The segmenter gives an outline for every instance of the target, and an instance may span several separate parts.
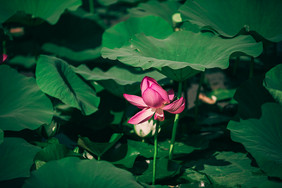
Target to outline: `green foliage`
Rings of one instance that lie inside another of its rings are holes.
[[[279,0],[274,0],[270,2],[266,0],[257,1],[255,0],[228,0],[224,1],[224,3],[220,0],[208,1],[210,0],[199,0],[197,1],[187,0],[184,5],[180,7],[179,11],[180,11],[184,20],[188,20],[192,23],[196,24],[200,26],[204,29],[211,28],[215,30],[220,34],[224,36],[231,37],[237,35],[242,28],[247,32],[256,32],[266,39],[274,42],[278,42],[282,40],[282,26],[281,22],[282,12],[281,14],[282,2]]]
[[[129,45],[125,45],[121,47],[117,46],[113,49],[104,47],[102,50],[102,56],[113,60],[116,59],[128,65],[136,67],[142,67],[143,69],[156,68],[162,72],[163,67],[168,67],[174,70],[178,70],[186,67],[185,73],[187,71],[188,67],[193,70],[188,71],[191,75],[184,74],[185,77],[176,79],[182,81],[195,74],[195,71],[203,71],[207,68],[227,68],[229,65],[229,57],[236,52],[241,52],[255,57],[261,54],[262,50],[262,43],[257,43],[251,36],[239,36],[232,39],[224,39],[214,35],[210,35],[203,33],[196,33],[189,31],[179,31],[173,33],[164,40],[141,34],[135,35],[131,40]],[[170,78],[175,80],[174,76]],[[167,71],[163,71],[164,75]],[[172,76],[170,74],[166,76]]]
[[[153,16],[147,16],[145,17],[132,17],[127,20],[123,22],[121,22],[110,28],[105,31],[103,35],[102,42],[103,47],[107,49],[121,48],[122,46],[126,46],[130,45],[130,41],[135,35],[139,33],[143,33],[148,36],[152,36],[153,37],[162,39],[165,38],[173,32],[172,28],[166,21],[159,17]],[[102,48],[102,55],[103,57],[107,57],[107,55],[104,55],[103,52],[104,51]]]
[[[60,59],[53,57],[49,56],[45,56],[41,55],[37,63],[36,70],[36,80],[38,85],[42,91],[49,95],[59,99],[63,102],[69,105],[82,111],[83,115],[89,115],[97,111],[100,101],[99,97],[97,97],[95,92],[93,88],[87,84],[84,80],[77,76],[70,66],[64,61]]]
[[[4,132],[1,128],[0,130],[0,144],[2,144],[4,140]]]
[[[0,181],[7,180],[24,177],[29,177],[30,175],[30,169],[33,164],[33,159],[36,154],[40,149],[40,148],[32,145],[25,141],[24,139],[20,138],[5,138],[4,142],[0,145]]]
[[[83,137],[79,136],[78,141],[78,145],[83,148],[90,152],[91,153],[95,155],[99,158],[112,147],[120,140],[123,135],[124,134],[120,134],[116,133],[112,135],[109,141],[104,143],[92,142],[89,138],[85,137]]]
[[[77,158],[69,157],[60,160],[48,162],[38,170],[32,173],[31,178],[27,179],[23,187],[87,187],[102,187],[106,188],[119,187],[132,187],[141,188],[142,186],[136,182],[134,176],[127,171],[117,168],[109,163],[104,161],[88,160],[81,160]]]
[[[245,147],[247,151],[251,153],[256,160],[261,169],[265,171],[269,176],[273,176],[277,177],[282,178],[282,146],[280,141],[282,138],[282,118],[281,120],[282,109],[281,105],[273,103],[267,103],[262,106],[262,117],[259,119],[255,119],[241,120],[240,122],[230,121],[227,128],[231,131],[231,136],[232,140],[242,143]]]
[[[33,130],[39,128],[43,124],[47,123],[48,124],[51,122],[53,114],[53,109],[52,104],[45,94],[41,91],[36,84],[35,79],[31,77],[27,77],[19,73],[15,70],[6,65],[0,65],[0,91],[0,102],[1,106],[0,111],[0,129],[5,130],[19,131],[23,129],[29,129]]]
[[[266,88],[276,101],[280,103],[282,106],[282,64],[279,64],[266,73],[264,83],[265,88]]]
[[[141,3],[136,7],[132,8],[128,10],[130,15],[133,17],[142,17],[150,15],[158,16],[162,18],[168,22],[172,26],[175,24],[172,18],[174,14],[178,12],[178,9],[180,5],[181,4],[176,1],[168,1],[160,2],[156,0],[152,0],[154,1],[149,1],[145,3]]]
[[[142,71],[135,68],[127,67],[122,67],[114,66],[109,69],[110,70],[104,71],[97,67],[95,68],[91,71],[87,66],[83,65],[80,66],[74,69],[75,72],[80,75],[86,80],[92,81],[96,81],[102,86],[110,92],[118,96],[123,96],[124,93],[136,94],[140,89],[140,83],[144,76],[149,76],[154,78],[158,81],[165,79],[165,76],[160,73],[156,71]]]
[[[77,9],[78,7],[82,5],[82,1],[80,0],[59,0],[61,1],[51,0],[46,1],[44,0],[30,0],[26,1],[18,0],[12,0],[6,1],[2,0],[0,3],[0,23],[2,23],[8,20],[9,18],[17,13],[19,17],[19,18],[15,19],[18,20],[22,22],[24,17],[22,13],[22,12],[26,14],[31,16],[31,20],[35,18],[39,18],[45,20],[51,24],[55,24],[59,19],[61,15],[66,9],[73,10]]]
[[[197,182],[201,181],[205,184],[211,184],[216,187],[251,187],[255,186],[256,187],[264,183],[268,182],[267,176],[266,176],[257,168],[251,166],[251,161],[246,155],[242,153],[226,152],[217,152],[211,157],[206,159],[200,160],[191,166],[192,171],[197,171],[196,175],[187,177],[191,181]],[[184,177],[185,178],[191,170],[186,170]],[[204,174],[208,178],[203,177]]]

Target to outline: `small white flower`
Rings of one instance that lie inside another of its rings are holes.
[[[134,130],[136,134],[140,137],[144,138],[145,137],[149,137],[154,135],[156,130],[156,122],[155,124],[153,120],[150,120],[146,121],[142,123],[134,125]],[[160,132],[160,129],[159,130]]]

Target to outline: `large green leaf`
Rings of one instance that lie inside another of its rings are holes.
[[[282,17],[282,1],[278,0],[271,0],[273,1],[263,0],[258,1],[256,0],[225,0],[224,2],[220,0],[199,0],[195,1],[191,0],[187,0],[183,6],[178,10],[182,13],[183,19],[186,19],[193,23],[197,24],[205,28],[205,26],[211,27],[216,30],[220,34],[228,37],[232,37],[239,33],[241,29],[245,29],[247,32],[254,31],[258,33],[268,40],[275,42],[278,42],[282,40],[282,25],[281,21]]]
[[[23,129],[36,129],[43,124],[51,122],[53,115],[53,107],[51,102],[43,92],[37,86],[34,78],[23,76],[25,75],[20,74],[15,70],[6,65],[1,65],[0,68],[0,107],[0,129],[6,130],[19,131]]]
[[[190,31],[179,31],[173,33],[165,39],[159,39],[141,34],[136,35],[130,42],[129,46],[126,45],[120,48],[111,49],[106,47],[102,48],[102,57],[114,60],[116,59],[131,66],[138,67],[142,67],[143,69],[147,69],[153,67],[161,70],[165,67],[175,70],[178,70],[182,68],[189,67],[195,71],[203,71],[207,68],[227,68],[229,64],[229,58],[233,53],[238,52],[257,57],[262,51],[262,44],[257,42],[250,36],[240,36],[230,39],[224,39],[212,34],[200,33],[194,33]],[[190,74],[194,75],[195,74],[192,70]]]
[[[132,8],[128,10],[131,16],[141,17],[144,16],[152,15],[161,17],[173,26],[173,15],[178,12],[178,9],[180,5],[181,4],[176,1],[168,1],[160,2],[156,0],[152,1],[149,1],[145,3],[141,3],[136,7]]]
[[[23,12],[27,14],[31,15],[31,18],[40,18],[45,20],[51,24],[55,24],[59,19],[61,14],[66,10],[64,9],[74,10],[78,8],[78,7],[82,5],[82,1],[80,0],[59,0],[61,1],[53,0],[47,0],[49,1],[41,0],[11,0],[7,1],[5,0],[1,0],[0,3],[0,23],[2,23],[18,12]]]
[[[110,188],[114,187],[118,188],[131,187],[141,188],[142,186],[136,182],[134,176],[127,171],[117,168],[111,164],[107,162],[103,161],[89,160],[81,160],[77,158],[66,158],[56,161],[52,161],[47,163],[38,170],[32,173],[31,178],[27,179],[23,187],[27,188],[28,187],[86,187],[97,187]]]
[[[232,140],[242,143],[245,147],[247,151],[251,153],[256,160],[261,169],[265,171],[269,176],[273,176],[278,177],[282,179],[282,122],[281,116],[282,112],[282,106],[278,104],[274,103],[267,103],[262,106],[262,117],[259,119],[255,119],[241,120],[240,122],[230,121],[227,128],[231,131],[231,136]]]
[[[36,79],[37,83],[41,90],[49,95],[59,99],[63,102],[82,111],[83,115],[89,115],[97,111],[100,100],[96,95],[94,89],[85,82],[78,76],[75,73],[69,65],[64,61],[60,59],[53,57],[49,56],[41,55],[37,63],[36,72]]]
[[[24,139],[20,138],[5,138],[4,142],[0,145],[0,181],[23,177],[29,177],[30,175],[30,169],[33,164],[33,159],[36,154],[40,149],[40,148],[32,145],[25,141]]]
[[[276,101],[278,101],[281,105],[282,103],[282,64],[279,64],[266,73],[264,83],[265,88],[266,88]]]
[[[83,61],[92,60],[97,58],[100,57],[100,52],[101,48],[100,47],[93,49],[88,49],[80,51],[74,51],[71,49],[61,46],[51,43],[46,43],[42,46],[42,50],[55,55],[58,57],[62,58],[66,58],[75,61]]]
[[[110,49],[119,48],[123,46],[124,45],[129,45],[129,42],[135,34],[142,33],[146,34],[144,35],[152,36],[156,38],[165,38],[170,34],[173,32],[172,28],[166,21],[159,17],[153,16],[147,16],[145,17],[132,17],[123,22],[121,22],[110,28],[105,31],[103,35],[102,42],[103,47],[110,48]]]
[[[157,71],[141,71],[134,68],[129,67],[129,68],[113,66],[109,70],[105,71],[104,71],[99,68],[95,68],[91,71],[88,67],[84,65],[80,65],[79,67],[75,68],[74,69],[75,72],[81,75],[84,79],[94,81],[96,81],[106,89],[112,93],[121,96],[125,93],[134,94],[140,90],[140,84],[142,80],[145,76],[149,76],[152,77],[158,81],[165,79],[166,77],[162,74]]]
[[[244,188],[253,187],[261,187],[259,184],[270,183],[265,175],[257,168],[251,166],[251,161],[246,154],[241,153],[225,152],[216,152],[213,156],[206,159],[196,161],[192,168],[192,169],[201,173],[196,176],[192,177],[191,175],[188,179],[193,178],[192,181],[197,181],[198,178],[202,181],[208,181],[202,183],[207,184],[212,183],[216,187],[246,187]],[[205,178],[201,177],[204,173],[207,176],[209,181]],[[189,174],[183,174],[186,176]]]

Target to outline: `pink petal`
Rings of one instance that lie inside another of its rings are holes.
[[[156,110],[151,108],[146,108],[136,114],[131,118],[130,119],[128,122],[130,124],[137,124],[142,123],[148,120],[152,117]]]
[[[156,80],[150,77],[146,76],[145,76],[142,81],[140,86],[142,95],[144,91],[153,84],[158,84]]]
[[[147,106],[143,100],[142,97],[136,96],[135,95],[123,94],[124,98],[129,102],[135,106],[137,106],[139,108],[143,108],[147,107]]]
[[[147,88],[142,95],[142,97],[144,101],[149,107],[158,108],[165,102],[159,93],[154,90],[150,88]]]
[[[175,95],[173,89],[172,89],[167,92],[168,94],[169,100],[172,101],[174,99]]]
[[[168,111],[169,113],[176,114],[180,113],[184,110],[185,106],[185,101],[183,97],[181,97],[181,98],[162,108],[164,110]]]
[[[170,102],[168,94],[160,85],[156,84],[152,84],[152,86],[150,88],[154,89],[157,93],[158,92],[165,102],[170,103]]]
[[[2,58],[3,62],[2,60],[3,63],[7,58],[8,56],[5,54],[3,54],[3,60]]]
[[[160,121],[164,121],[165,117],[164,118],[164,113],[162,109],[157,109],[154,116],[154,119]]]

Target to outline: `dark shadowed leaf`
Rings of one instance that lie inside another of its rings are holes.
[[[40,149],[40,148],[32,145],[25,141],[24,139],[20,138],[5,138],[4,142],[0,145],[0,181],[13,179],[23,177],[29,177],[30,175],[30,169],[33,164],[33,159],[36,154]]]
[[[53,115],[53,107],[51,101],[47,97],[38,87],[36,83],[34,78],[27,77],[19,73],[15,70],[6,65],[0,65],[0,92],[0,129],[5,130],[19,131],[23,129],[36,129],[45,123],[49,124],[51,122]]]
[[[231,137],[233,141],[239,142],[243,144],[248,152],[250,152],[257,162],[261,169],[265,171],[269,176],[273,176],[278,177],[282,179],[282,141],[281,143],[282,135],[282,121],[281,117],[282,111],[282,106],[278,104],[274,103],[267,103],[262,106],[262,117],[259,119],[254,119],[240,120],[240,122],[230,121],[227,128],[231,131]]]

